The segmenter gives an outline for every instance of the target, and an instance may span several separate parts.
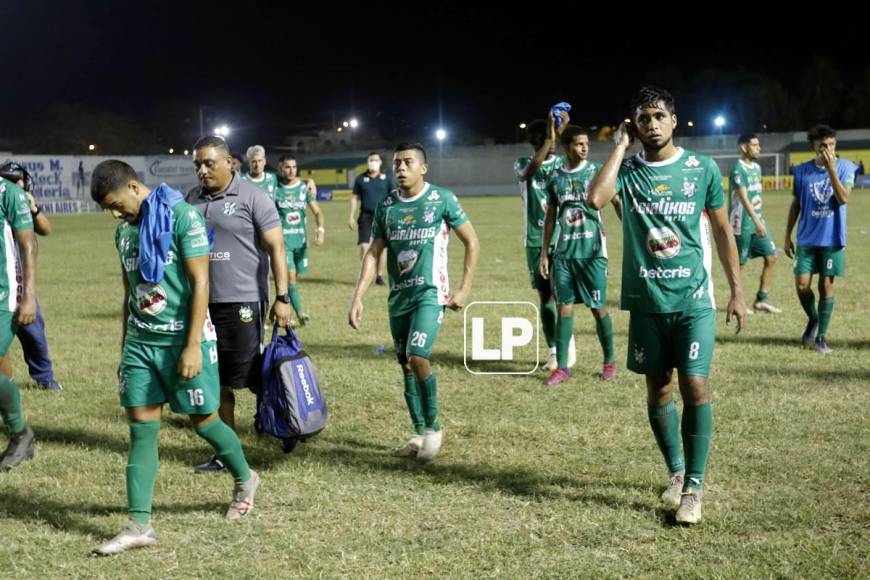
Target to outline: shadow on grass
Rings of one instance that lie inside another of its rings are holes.
[[[14,490],[4,490],[0,503],[0,511],[3,515],[20,521],[47,525],[58,530],[92,536],[96,538],[107,538],[116,533],[117,529],[98,526],[92,523],[94,518],[117,514],[127,514],[126,505],[93,504],[83,503],[75,499],[64,502],[31,493],[19,493]],[[189,513],[198,512],[219,513],[226,508],[226,503],[216,501],[193,504],[157,503],[154,510],[155,514],[164,513]]]
[[[852,368],[830,369],[810,369],[803,367],[794,368],[785,366],[779,367],[770,367],[752,366],[748,367],[734,369],[737,373],[758,376],[768,375],[770,376],[787,375],[798,376],[804,378],[815,379],[828,385],[839,380],[852,380],[865,381],[870,380],[870,370],[856,369]],[[818,355],[809,351],[807,356],[831,356],[829,355]]]
[[[423,465],[410,460],[390,457],[388,447],[350,438],[330,438],[324,437],[320,445],[312,443],[296,452],[310,461],[333,463],[363,471],[378,470],[399,474],[425,475],[434,483],[441,485],[473,485],[484,491],[496,491],[530,499],[565,499],[573,501],[590,502],[615,508],[627,508],[647,512],[655,506],[650,503],[625,500],[605,491],[608,487],[641,491],[655,498],[660,491],[636,482],[611,480],[605,481],[584,479],[562,476],[545,476],[532,467],[519,467],[499,468],[480,463],[472,464],[452,463],[448,456],[439,462]]]
[[[330,286],[339,285],[353,287],[356,285],[356,280],[341,280],[326,278],[308,277],[304,275],[301,275],[298,282],[301,288],[308,284],[317,285],[326,285]]]
[[[735,343],[754,344],[766,346],[784,346],[806,351],[809,354],[814,352],[809,349],[804,349],[801,342],[800,336],[796,335],[792,338],[779,336],[777,337],[765,336],[735,335],[731,332],[718,334],[715,340],[719,343]],[[857,349],[866,349],[870,348],[870,340],[864,339],[840,339],[829,342],[832,348],[839,346]]]

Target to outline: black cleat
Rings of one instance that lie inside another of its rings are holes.
[[[194,473],[214,473],[226,471],[227,467],[215,454],[208,462],[194,467]]]
[[[9,443],[0,460],[0,471],[7,471],[12,469],[24,461],[33,459],[35,452],[35,438],[33,432],[28,425],[22,432],[14,434],[10,436]]]

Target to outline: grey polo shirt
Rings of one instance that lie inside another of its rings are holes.
[[[201,186],[196,186],[187,193],[186,201],[198,209],[204,216],[213,242],[210,252],[210,303],[250,302],[269,301],[268,279],[269,271],[269,255],[261,243],[262,233],[280,227],[280,221],[275,204],[255,185],[242,179],[235,172],[232,181],[225,191],[213,196],[203,191]]]

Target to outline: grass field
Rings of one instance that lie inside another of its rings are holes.
[[[29,386],[17,343],[12,354],[27,416],[39,439],[37,459],[0,477],[0,577],[194,578],[397,577],[866,577],[870,572],[870,304],[866,294],[870,278],[870,197],[860,190],[849,207],[848,276],[836,282],[836,308],[829,336],[834,353],[826,357],[798,347],[805,319],[794,293],[790,261],[782,257],[770,300],[786,309],[782,316],[755,315],[738,338],[725,326],[722,312],[712,380],[716,418],[703,525],[692,529],[676,528],[657,502],[667,474],[647,423],[643,379],[624,370],[628,315],[618,310],[622,238],[612,214],[608,214],[611,269],[609,290],[620,375],[613,384],[599,384],[600,354],[591,317],[579,308],[575,317],[579,361],[572,383],[545,391],[542,376],[473,376],[464,369],[462,314],[448,313],[433,356],[439,383],[446,446],[437,461],[425,467],[388,457],[388,449],[404,441],[410,430],[393,353],[378,354],[376,346],[390,343],[386,314],[386,290],[373,286],[367,297],[363,330],[354,333],[346,324],[346,311],[358,269],[355,234],[346,228],[347,204],[326,202],[327,245],[310,250],[311,269],[300,288],[314,323],[300,334],[317,364],[332,413],[328,430],[287,457],[273,440],[256,438],[252,428],[253,396],[242,396],[240,430],[249,458],[263,479],[253,517],[229,526],[222,518],[232,488],[229,476],[193,475],[191,466],[208,458],[210,449],[188,428],[186,418],[166,413],[161,436],[161,469],[155,492],[155,526],[160,537],[159,546],[109,559],[90,558],[89,549],[118,531],[126,519],[124,483],[128,429],[117,396],[121,284],[112,238],[114,223],[108,214],[55,217],[55,233],[40,245],[39,290],[62,393],[41,392]],[[520,202],[508,197],[463,200],[483,244],[472,300],[536,300],[528,285],[520,229]],[[782,244],[788,194],[768,193],[764,210],[778,246]],[[743,277],[747,301],[754,296],[761,263],[749,263]],[[454,237],[451,248],[453,282],[458,284],[462,246]],[[728,288],[715,265],[718,303],[723,308]]]

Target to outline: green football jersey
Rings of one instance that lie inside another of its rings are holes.
[[[269,195],[269,197],[274,199],[274,193],[278,186],[278,180],[276,174],[268,172],[264,172],[260,180],[255,180],[247,173],[242,173],[242,179],[254,184],[260,188]]]
[[[734,235],[751,234],[755,232],[754,224],[740,200],[738,188],[746,188],[749,201],[760,220],[764,221],[761,213],[762,205],[762,173],[760,165],[756,163],[746,164],[741,158],[735,165],[731,175],[730,184],[730,221]]]
[[[306,182],[300,179],[295,184],[287,185],[279,182],[274,194],[273,199],[276,205],[281,222],[285,245],[285,249],[295,249],[307,246],[307,227],[306,218],[308,205],[316,200]]]
[[[18,306],[23,290],[23,271],[21,262],[19,257],[18,246],[14,236],[14,231],[19,230],[33,229],[33,222],[30,210],[30,204],[25,191],[10,181],[0,178],[0,221],[4,234],[0,242],[0,273],[0,309],[14,313]]]
[[[390,282],[389,313],[392,317],[402,316],[422,304],[446,305],[449,292],[448,273],[447,269],[449,230],[461,227],[468,219],[455,194],[449,190],[427,183],[422,192],[410,199],[400,198],[401,189],[393,190],[381,201],[376,210],[372,228],[372,238],[384,240],[388,253],[388,270]]]
[[[139,268],[139,224],[121,223],[116,230],[115,243],[129,286],[127,331],[126,340],[134,342],[155,345],[183,345],[187,339],[192,293],[184,268],[183,259],[209,255],[209,241],[205,221],[200,212],[192,206],[184,202],[179,202],[172,209],[172,237],[164,270],[163,280],[156,285],[141,279]],[[213,326],[207,316],[202,341],[217,340]]]
[[[712,276],[712,250],[709,219],[705,212],[724,207],[724,196],[719,168],[710,158],[687,150],[679,149],[672,158],[661,162],[646,162],[639,154],[624,161],[618,173],[616,189],[623,203],[623,226],[624,240],[621,307],[626,310],[650,313],[665,313],[715,307]]]
[[[546,185],[551,174],[564,163],[564,158],[560,156],[549,156],[531,178],[524,179],[524,174],[531,161],[530,157],[518,158],[514,165],[514,172],[519,182],[524,214],[524,247],[541,247],[543,236],[543,227],[547,209],[548,200]],[[555,245],[557,232],[555,232],[550,245]]]
[[[558,238],[556,255],[568,259],[582,259],[608,257],[601,212],[591,208],[586,203],[588,187],[600,169],[600,165],[593,162],[584,161],[576,168],[570,171],[564,165],[553,172],[548,182],[547,189],[550,204],[557,208],[558,233],[553,235]]]

